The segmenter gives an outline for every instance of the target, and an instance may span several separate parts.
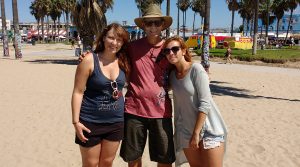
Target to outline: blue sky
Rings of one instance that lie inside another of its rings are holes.
[[[115,0],[113,9],[108,11],[106,14],[108,22],[117,22],[122,23],[122,21],[126,21],[130,24],[134,24],[133,20],[139,15],[135,2],[135,0]],[[231,23],[231,13],[228,9],[225,0],[211,0],[211,28],[229,28]],[[35,21],[34,17],[30,13],[29,6],[33,0],[18,0],[19,18],[20,22],[33,22]],[[172,27],[176,29],[177,23],[177,11],[176,4],[177,0],[171,0],[171,9],[170,13],[173,18],[173,22]],[[7,19],[12,20],[12,0],[5,0],[6,14]],[[193,16],[193,12],[190,8],[187,12],[187,26],[192,27]],[[242,20],[236,12],[235,19],[235,27],[241,25]],[[201,23],[200,17],[198,14],[196,17],[195,27],[199,27]],[[165,14],[166,5],[166,1],[164,1],[161,7],[164,14]],[[300,14],[300,7],[298,7],[295,13]],[[180,20],[182,20],[182,13],[180,13]],[[62,16],[61,20],[63,21],[64,19]]]

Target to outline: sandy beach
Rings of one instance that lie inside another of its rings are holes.
[[[2,55],[2,46],[0,50],[0,110],[1,114],[0,121],[0,163],[2,167],[81,167],[81,158],[78,146],[74,142],[74,129],[71,123],[71,108],[70,103],[77,60],[71,47],[61,44],[37,44],[36,46],[28,45],[23,46],[23,60],[14,60],[14,52],[10,49],[10,57],[5,59]],[[300,161],[300,105],[300,69],[236,64],[226,64],[219,62],[212,62],[210,70],[211,87],[214,98],[221,111],[229,130],[227,151],[223,167],[300,167]],[[154,167],[156,163],[150,162],[147,147],[143,157],[144,167]],[[114,162],[114,167],[126,167],[127,165],[118,155]]]

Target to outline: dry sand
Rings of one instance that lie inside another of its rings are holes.
[[[54,45],[39,45],[35,46],[25,45],[23,52],[24,56],[23,60],[14,60],[12,50],[10,58],[0,58],[0,110],[1,114],[0,121],[0,158],[1,166],[8,167],[62,167],[81,166],[81,159],[78,147],[74,142],[74,131],[71,121],[71,113],[70,102],[76,65],[76,58],[72,49],[68,46],[58,44]],[[285,68],[243,65],[236,64],[232,65],[214,62],[211,66],[211,86],[214,98],[220,109],[229,129],[228,147],[224,163],[224,167],[300,167],[300,161],[300,105],[300,70]],[[152,167],[156,164],[149,161],[148,149],[146,148],[143,160],[145,167]],[[115,167],[127,166],[118,155],[114,163]],[[2,46],[0,51],[2,55]]]

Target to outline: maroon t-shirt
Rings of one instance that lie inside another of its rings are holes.
[[[167,59],[162,59],[159,63],[155,63],[156,59],[160,52],[162,46],[153,46],[148,43],[146,38],[142,38],[131,43],[128,47],[128,55],[130,58],[132,66],[132,69],[129,83],[125,99],[125,112],[131,114],[143,117],[150,118],[168,118],[172,117],[172,112],[171,101],[166,90],[168,82],[167,78],[168,76],[168,72],[167,70],[169,66]]]

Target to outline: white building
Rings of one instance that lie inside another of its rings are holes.
[[[11,28],[11,20],[6,20],[6,24],[7,30],[10,30]],[[2,32],[2,18],[0,18],[0,29]]]

